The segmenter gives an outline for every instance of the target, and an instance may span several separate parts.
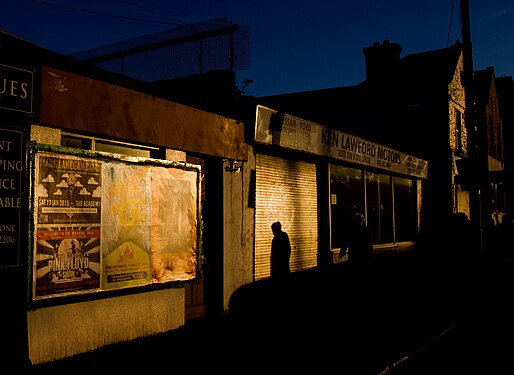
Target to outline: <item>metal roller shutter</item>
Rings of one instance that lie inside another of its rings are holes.
[[[318,234],[317,225],[317,196],[316,169],[314,164],[265,155],[257,153],[256,158],[255,252],[255,279],[258,280],[270,276],[270,258],[271,242],[273,237],[271,226],[273,222],[278,221],[282,222],[282,229],[289,234],[292,250],[290,264],[292,272],[313,268],[317,265]]]

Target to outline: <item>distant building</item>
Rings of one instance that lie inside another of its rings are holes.
[[[506,210],[512,220],[514,213],[514,150],[512,146],[514,145],[514,83],[511,75],[503,77],[495,77],[495,84],[498,100],[499,109],[503,132],[502,141],[503,145],[504,175],[505,204]]]
[[[503,123],[499,106],[494,69],[493,67],[473,72],[473,83],[475,103],[475,120],[477,128],[477,169],[475,173],[478,177],[478,183],[481,193],[481,215],[483,238],[483,248],[486,250],[491,248],[493,226],[498,225],[507,211],[506,202],[505,159],[504,155],[505,149]]]

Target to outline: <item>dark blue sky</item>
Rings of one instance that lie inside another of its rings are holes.
[[[51,50],[66,54],[173,28],[177,23],[194,23],[227,16],[234,23],[250,26],[250,70],[237,71],[238,85],[245,77],[256,81],[247,89],[246,94],[258,96],[350,85],[360,82],[365,79],[365,67],[362,49],[376,41],[390,40],[403,46],[402,55],[445,47],[461,38],[460,0],[362,0],[358,1],[336,0],[331,1],[283,0],[129,0],[1,0],[0,29]],[[496,76],[514,75],[514,0],[470,0],[471,33],[473,45],[474,66],[476,70],[494,65]]]

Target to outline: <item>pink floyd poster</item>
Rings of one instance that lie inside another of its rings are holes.
[[[78,226],[74,227],[45,226],[38,229],[36,233],[36,242],[37,246],[35,260],[35,298],[70,292],[90,291],[99,287],[100,276],[100,230],[98,226],[94,227]]]

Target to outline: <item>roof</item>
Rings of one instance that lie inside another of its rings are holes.
[[[149,85],[143,82],[119,74],[113,73],[88,63],[77,60],[70,56],[59,53],[45,48],[9,33],[0,29],[0,50],[3,62],[15,64],[19,66],[36,69],[44,65],[80,74],[107,82],[115,84],[138,91],[150,92]]]
[[[494,79],[494,67],[487,67],[486,69],[475,71],[473,73],[473,87],[475,99],[477,106],[482,106],[488,103],[491,92],[491,85]]]
[[[450,83],[453,77],[462,49],[462,44],[458,41],[451,46],[446,48],[427,51],[406,55],[401,61],[401,70],[404,77],[408,80],[414,75],[424,83],[429,84],[440,83],[441,79],[446,85]]]
[[[384,57],[388,60],[382,65],[378,59],[366,66],[367,75],[371,76],[357,85],[337,87],[261,97],[257,98],[258,104],[335,129],[378,142],[385,142],[392,147],[401,147],[414,154],[420,149],[408,140],[412,137],[412,125],[423,126],[431,130],[424,141],[429,143],[446,138],[440,136],[448,131],[448,126],[434,128],[432,124],[448,121],[448,85],[453,79],[462,51],[462,44],[458,42],[447,48],[411,54],[400,59],[399,51],[396,56],[388,50]],[[385,50],[381,44],[379,52],[366,55],[366,63],[369,64],[368,58],[380,57],[380,50]],[[396,44],[387,42],[386,46]]]

